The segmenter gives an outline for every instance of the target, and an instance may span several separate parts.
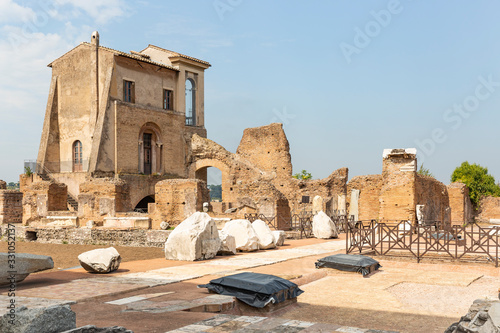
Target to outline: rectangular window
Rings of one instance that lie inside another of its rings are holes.
[[[173,110],[173,91],[171,90],[164,89],[163,92],[163,109],[168,110]]]
[[[125,102],[134,103],[135,103],[135,83],[131,81],[124,80],[123,83],[124,94],[123,95],[123,99]]]

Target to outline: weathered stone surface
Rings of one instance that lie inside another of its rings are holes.
[[[252,224],[252,227],[257,235],[257,236],[259,240],[259,249],[268,249],[275,248],[276,246],[274,242],[274,237],[271,230],[270,229],[267,224],[263,221],[258,219],[259,220],[255,220]]]
[[[416,205],[416,213],[417,221],[419,225],[425,223],[425,205]]]
[[[460,321],[452,324],[444,333],[462,333],[466,332],[471,333],[500,333],[500,301],[496,300],[487,300],[479,299],[474,301],[466,315],[460,318]]]
[[[334,238],[338,237],[338,231],[335,225],[331,219],[322,211],[321,211],[313,217],[313,221],[312,225],[313,233],[316,238],[328,239],[333,237]]]
[[[1,180],[0,181],[0,190],[4,190],[7,189],[7,183],[5,181]]]
[[[313,198],[312,205],[312,210],[313,214],[317,214],[320,211],[324,210],[323,207],[323,199],[321,196],[317,195]]]
[[[80,263],[84,269],[90,272],[95,273],[108,273],[118,269],[121,261],[121,257],[117,250],[113,246],[108,248],[91,250],[83,253],[78,256]]]
[[[9,311],[0,318],[0,332],[5,333],[46,333],[61,332],[72,329],[76,327],[76,314],[72,311],[68,305],[55,305],[55,306],[36,308],[29,308],[22,306],[15,310],[15,317],[11,319]],[[8,322],[10,320],[14,320],[14,324]]]
[[[0,253],[0,285],[5,285],[10,284],[8,271],[16,271],[16,282],[22,281],[31,273],[32,273],[49,269],[53,269],[54,265],[52,258],[49,256],[31,254],[23,253],[16,253],[14,258],[9,258],[9,253]],[[14,259],[14,267],[10,267],[8,259]]]
[[[123,327],[119,326],[107,327],[103,328],[99,328],[93,325],[87,325],[85,326],[66,331],[60,333],[134,333],[134,332]]]
[[[352,189],[351,192],[350,200],[349,213],[349,217],[354,217],[354,221],[358,221],[359,219],[359,204],[360,190],[358,189]]]
[[[172,232],[165,243],[165,255],[166,259],[195,261],[193,260],[202,260],[214,258],[219,250],[221,242],[219,236],[215,222],[211,218],[207,213],[201,212],[196,212],[178,225]]]
[[[277,246],[281,246],[283,245],[286,238],[286,234],[285,231],[281,230],[274,230],[276,231],[272,231],[272,232],[274,239],[274,244]]]
[[[164,221],[160,223],[160,229],[165,230],[167,230],[170,226],[168,222]]]
[[[23,215],[23,209],[22,205],[23,197],[23,193],[15,190],[8,190],[0,188],[0,224],[13,223],[21,223]]]
[[[254,251],[258,250],[259,246],[259,240],[249,220],[238,219],[240,220],[234,220],[227,222],[222,230],[228,234],[235,237],[236,245],[236,249],[239,251]]]
[[[86,222],[86,227],[90,228],[94,227],[95,223],[93,220],[90,220]]]
[[[209,202],[204,202],[203,205],[203,212],[208,212],[210,207],[210,206]]]
[[[221,245],[219,250],[217,254],[220,255],[229,255],[236,254],[236,244],[235,237],[226,233],[225,231],[221,230],[219,232],[219,237],[221,240]]]

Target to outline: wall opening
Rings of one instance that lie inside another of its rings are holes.
[[[185,85],[185,109],[186,121],[186,125],[191,126],[196,126],[196,91],[195,82],[191,79],[187,79]]]
[[[146,213],[148,213],[148,204],[151,203],[155,203],[155,196],[153,195],[149,195],[151,196],[147,196],[140,201],[136,206],[134,209],[135,212]]]

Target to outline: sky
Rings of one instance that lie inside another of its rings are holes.
[[[181,1],[67,0],[0,0],[0,179],[16,182],[23,171],[23,161],[36,159],[39,145],[52,71],[46,65],[83,41],[89,41],[92,31],[99,30],[101,45],[124,51],[138,51],[152,44],[208,61],[213,65],[205,73],[205,119],[209,138],[235,152],[245,128],[282,122],[289,141],[294,173],[306,168],[316,179],[325,177],[338,168],[349,167],[349,177],[381,173],[384,148],[418,148],[418,164],[423,164],[437,179],[447,184],[454,169],[465,160],[485,167],[500,182],[500,19],[500,2],[452,0],[436,2],[412,0],[368,1],[343,1],[185,0]]]

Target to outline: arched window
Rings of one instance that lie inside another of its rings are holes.
[[[186,125],[191,126],[195,126],[196,124],[196,91],[195,82],[191,79],[187,79],[186,82],[186,88],[185,93],[186,101],[185,99],[186,113]]]
[[[139,133],[139,172],[145,174],[162,173],[162,144],[160,136],[161,131],[156,124],[149,122],[143,125]]]
[[[83,170],[82,147],[82,143],[78,140],[73,143],[73,170],[74,172],[81,171]]]

